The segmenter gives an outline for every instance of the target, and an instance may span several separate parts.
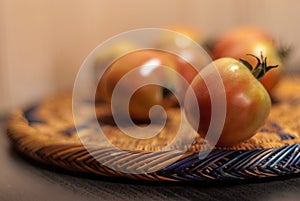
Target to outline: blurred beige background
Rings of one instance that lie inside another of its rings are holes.
[[[300,28],[298,24],[300,4],[298,0],[254,0],[250,1],[236,0],[212,0],[208,1],[200,0],[153,0],[149,1],[133,0],[112,0],[108,1],[100,0],[28,0],[24,1],[16,0],[0,0],[0,113],[9,111],[14,108],[26,105],[58,91],[72,87],[77,72],[81,64],[90,51],[105,40],[119,33],[132,29],[150,27],[163,27],[174,24],[195,26],[207,36],[212,36],[232,27],[244,24],[251,24],[262,26],[277,38],[287,44],[293,44],[294,52],[288,66],[289,71],[297,70],[300,56],[300,37]]]

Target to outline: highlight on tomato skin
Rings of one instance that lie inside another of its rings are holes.
[[[273,37],[261,28],[247,26],[245,27],[239,27],[228,32],[222,35],[217,39],[212,49],[212,58],[216,59],[224,57],[231,57],[237,59],[237,60],[241,58],[245,59],[249,59],[249,61],[253,66],[256,61],[254,58],[250,58],[245,55],[252,54],[258,57],[260,57],[261,52],[267,59],[269,64],[274,65],[278,65],[278,68],[272,70],[267,73],[261,81],[261,82],[268,92],[270,94],[272,94],[272,91],[276,86],[278,84],[283,73],[284,67],[283,61],[278,53],[278,47]]]
[[[235,59],[225,57],[213,61],[213,64],[219,72],[224,85],[226,97],[226,117],[224,127],[218,142],[217,141],[217,146],[231,146],[242,142],[252,137],[265,122],[269,114],[271,106],[271,101],[267,92],[260,82],[256,79],[248,68],[241,62]],[[205,83],[205,75],[197,75],[191,85],[192,90],[187,92],[184,104],[184,108],[187,118],[191,125],[201,136],[205,138],[209,127],[209,126],[215,122],[211,122],[211,101],[208,88]],[[197,101],[196,106],[193,100],[191,91],[195,92]],[[197,114],[195,108],[199,107],[200,113],[200,120],[198,121],[199,114]],[[218,94],[214,94],[214,96],[221,96]]]

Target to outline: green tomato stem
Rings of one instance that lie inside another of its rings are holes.
[[[256,79],[261,80],[266,73],[270,70],[274,68],[278,67],[278,65],[268,66],[267,63],[267,57],[264,57],[261,51],[261,58],[259,58],[256,56],[252,54],[245,54],[248,56],[254,57],[257,61],[257,63],[255,67],[252,66],[249,62],[245,60],[240,58],[240,62],[244,64],[251,72]]]

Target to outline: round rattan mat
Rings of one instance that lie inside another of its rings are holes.
[[[96,110],[97,116],[110,143],[101,142],[87,124],[76,130],[73,122],[71,93],[60,94],[54,97],[46,99],[35,105],[24,110],[17,111],[12,115],[8,124],[7,132],[14,146],[22,153],[36,160],[46,164],[63,168],[70,171],[88,173],[109,176],[123,177],[142,180],[163,181],[179,181],[245,179],[269,177],[299,173],[300,167],[300,77],[284,77],[274,93],[274,103],[269,117],[266,123],[255,136],[241,144],[231,147],[214,148],[205,159],[199,158],[199,153],[205,151],[205,146],[199,149],[204,140],[197,136],[189,147],[184,138],[166,150],[157,152],[170,143],[174,137],[175,128],[178,123],[179,110],[174,108],[167,111],[169,117],[165,129],[154,138],[148,139],[136,139],[124,134],[114,125],[107,105],[101,104],[97,105]],[[139,169],[140,174],[133,174],[114,170],[96,159],[103,159],[107,163],[112,162],[117,165],[121,164],[127,169]],[[90,140],[93,151],[97,153],[97,158],[91,155],[81,143],[78,133]],[[117,147],[122,150],[127,152],[113,153],[117,151],[112,146]],[[139,153],[138,155],[127,154],[128,152]],[[187,138],[194,135],[187,133]],[[140,157],[143,153],[148,157]],[[170,162],[166,167],[165,161]],[[156,171],[149,171],[152,167]]]

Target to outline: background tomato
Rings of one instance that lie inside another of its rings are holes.
[[[208,64],[207,59],[201,58],[199,56],[199,47],[195,44],[201,44],[204,40],[202,33],[195,27],[189,26],[185,26],[176,25],[167,27],[167,29],[172,31],[177,32],[177,34],[173,33],[165,32],[155,41],[155,46],[159,49],[167,49],[179,53],[180,55],[173,57],[177,63],[179,70],[180,74],[183,75],[186,80],[190,83],[198,72],[191,64],[191,63],[195,64],[197,69],[199,69]],[[183,35],[187,37],[187,38],[181,36]],[[181,57],[184,56],[184,58]]]
[[[162,73],[164,73],[159,69],[163,66],[168,66],[176,69],[176,63],[172,60],[167,57],[163,52],[151,50],[140,50],[125,55],[114,62],[109,68],[106,75],[106,89],[110,102],[114,90],[116,85],[120,79],[124,76],[130,71],[136,68],[141,67],[145,70],[145,74],[141,71],[137,74],[132,77],[128,83],[122,85],[122,94],[118,95],[119,106],[123,108],[122,101],[123,97],[128,96],[129,89],[132,88],[139,87],[141,79],[153,79],[153,76],[163,77]],[[148,115],[150,108],[154,105],[162,104],[163,100],[163,89],[156,85],[150,85],[139,88],[132,96],[130,101],[129,108],[124,108],[126,112],[128,109],[132,119],[139,120],[149,120],[149,115]]]
[[[216,67],[220,74],[224,85],[226,97],[226,117],[224,127],[218,142],[217,145],[222,146],[228,146],[236,144],[248,139],[255,134],[258,129],[263,125],[270,111],[271,104],[269,95],[261,84],[241,62],[231,58],[222,58],[217,60],[205,68],[212,68]],[[197,103],[194,103],[192,97],[192,91],[188,91],[186,97],[184,105],[187,118],[193,127],[202,137],[206,137],[209,126],[215,122],[211,122],[211,101],[208,87],[205,83],[205,79],[209,79],[210,73],[201,75],[197,75],[191,85],[193,91],[196,95]],[[221,92],[214,91],[216,97],[221,96]],[[200,114],[200,122],[198,118],[199,115],[196,109],[199,106]]]
[[[266,41],[270,43],[273,43],[274,41],[273,37],[266,32],[262,29],[257,27],[246,26],[244,27],[239,27],[235,29],[233,29],[217,38],[213,47],[213,49],[212,53],[213,59],[217,59],[222,57],[229,56],[237,54],[241,54],[240,52],[245,55],[245,51],[242,51],[245,46],[245,43],[249,44],[250,43],[260,41]]]
[[[114,62],[105,74],[105,83],[106,93],[108,96],[108,102],[110,102],[115,87],[119,80],[132,70],[136,68],[141,67],[137,74],[125,84],[122,85],[122,94],[119,94],[119,99],[116,101],[120,101],[119,105],[122,107],[123,97],[127,96],[131,88],[140,87],[140,80],[147,80],[158,79],[162,81],[164,88],[156,85],[149,85],[141,87],[135,92],[131,98],[129,106],[129,112],[132,119],[143,121],[146,120],[150,120],[148,114],[151,107],[155,105],[161,105],[165,107],[178,105],[178,100],[171,94],[169,90],[177,91],[182,100],[186,89],[183,84],[181,79],[185,79],[191,81],[191,77],[185,78],[186,75],[182,72],[189,72],[193,67],[181,60],[182,64],[186,70],[182,71],[183,67],[178,65],[178,56],[167,52],[150,49],[145,50],[139,50],[125,55]],[[169,68],[180,74],[182,73],[183,78],[178,77],[164,68],[163,67]]]
[[[249,60],[249,63],[255,66],[256,64],[256,59],[252,57],[247,57],[246,54],[252,54],[260,58],[261,52],[265,58],[267,56],[267,61],[269,65],[278,65],[278,68],[272,69],[262,78],[261,82],[269,93],[271,93],[273,89],[279,81],[283,70],[283,63],[277,51],[278,49],[272,37],[261,29],[252,27],[243,27],[231,31],[218,39],[215,44],[212,51],[212,55],[214,59],[225,57],[231,57],[237,59],[243,58]]]

